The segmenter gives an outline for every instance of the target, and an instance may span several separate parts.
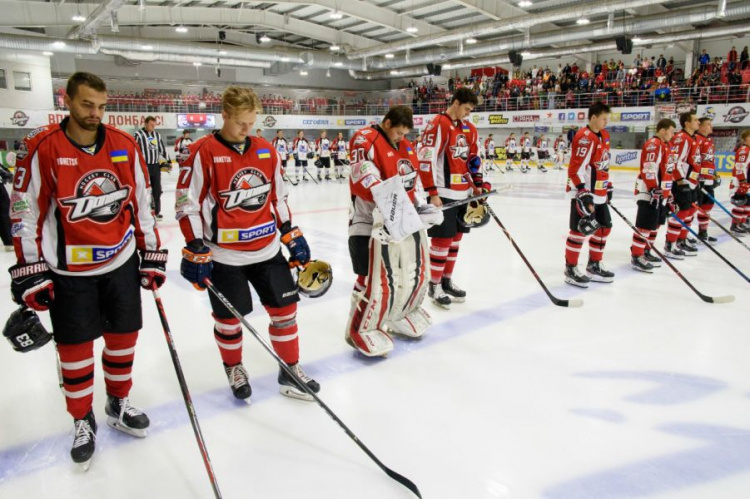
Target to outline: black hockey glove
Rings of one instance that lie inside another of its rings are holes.
[[[204,245],[202,239],[196,239],[188,244],[182,251],[182,260],[180,268],[181,275],[187,280],[192,283],[196,290],[202,291],[206,289],[204,282],[206,278],[210,279],[213,267],[211,249]]]
[[[614,189],[612,183],[610,182],[608,182],[607,189],[607,203],[610,204],[612,200],[613,196]]]
[[[147,290],[159,289],[164,283],[166,279],[166,271],[165,271],[168,255],[168,249],[154,251],[141,251],[140,275],[142,287]]]
[[[592,193],[587,189],[583,188],[579,189],[575,197],[576,205],[576,209],[580,217],[588,217],[594,213],[594,199]]]
[[[9,272],[11,276],[11,291],[14,301],[19,304],[24,304],[33,310],[44,311],[48,309],[54,299],[54,287],[49,269],[45,261],[26,264],[18,264],[9,268]]]
[[[13,174],[9,171],[2,167],[0,167],[0,183],[4,184],[7,183],[12,182],[13,178]]]
[[[653,189],[649,192],[650,196],[649,202],[653,208],[658,208],[659,205],[663,196],[663,191],[658,187]]]
[[[281,236],[281,242],[287,246],[290,254],[290,265],[299,266],[303,266],[310,261],[311,255],[309,246],[301,231],[298,227],[293,227],[287,222],[280,228]]]

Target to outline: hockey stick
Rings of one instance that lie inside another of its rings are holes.
[[[283,178],[283,180],[290,182],[293,186],[297,186],[299,182],[299,181],[296,182],[292,181],[290,177],[286,174],[284,174],[282,178]]]
[[[718,206],[733,219],[734,219],[734,217],[729,210],[725,207],[718,201],[708,192],[704,189],[706,188],[701,187],[701,191]]]
[[[728,303],[734,301],[735,297],[733,295],[729,295],[717,297],[706,296],[696,289],[688,279],[684,277],[682,273],[660,252],[652,245],[647,236],[644,236],[611,202],[609,205],[635,233],[645,240],[647,244],[677,275],[686,285],[704,301],[708,303]]]
[[[388,476],[408,489],[418,497],[422,498],[421,494],[416,485],[407,478],[397,473],[384,465],[324,402],[320,399],[318,395],[307,386],[296,374],[278,355],[273,349],[245,319],[233,306],[223,294],[217,290],[209,278],[205,278],[203,282],[212,294],[229,310],[232,315],[240,321],[243,325],[255,338],[270,355],[272,355],[283,371],[296,382],[297,386],[301,388],[317,402],[326,412],[344,431]]]
[[[461,200],[453,201],[442,205],[438,208],[442,211],[466,204],[468,204],[474,201],[480,200],[497,193],[506,190],[510,188],[510,185],[500,189],[500,191],[494,189],[482,194],[474,196]]]
[[[583,300],[579,299],[566,300],[555,297],[549,290],[530,263],[501,221],[488,204],[484,204],[489,213],[494,219],[506,236],[512,245],[543,289],[551,301],[557,306],[573,308],[581,307],[583,304]]]
[[[207,450],[191,398],[173,340],[164,309],[159,293],[157,289],[153,289],[153,294],[158,312],[163,328],[165,336],[186,407],[193,429],[204,463],[216,499],[221,499],[222,497]]]
[[[694,208],[695,207],[708,218],[723,231],[744,247],[750,252],[750,247],[746,245],[746,244],[733,234],[732,234],[730,230],[726,228],[715,219],[711,217],[709,213],[701,208],[697,203],[693,203]]]
[[[699,240],[722,260],[731,268],[741,276],[748,282],[750,282],[750,278],[741,271],[727,259],[717,250],[712,246],[701,239],[695,231],[673,212],[670,212],[670,216],[671,216],[676,220],[695,237]]]
[[[303,178],[305,173],[306,174],[317,184],[318,184],[318,181],[311,175],[307,169],[307,167],[303,166]]]

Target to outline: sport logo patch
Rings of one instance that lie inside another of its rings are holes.
[[[130,186],[122,186],[117,176],[111,172],[98,170],[87,174],[79,180],[75,196],[61,200],[63,205],[71,208],[67,214],[69,222],[76,222],[87,218],[98,223],[107,223],[118,216],[125,201],[129,196],[131,190]]]
[[[260,209],[266,204],[271,189],[271,185],[268,180],[262,172],[254,168],[249,167],[238,171],[231,180],[229,189],[219,193],[221,197],[225,199],[224,209],[229,210],[237,208],[252,212]]]

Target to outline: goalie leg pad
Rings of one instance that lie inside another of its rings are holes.
[[[430,316],[423,308],[420,307],[408,313],[403,319],[389,322],[388,325],[390,332],[411,338],[421,338],[428,327],[432,324],[432,320]]]

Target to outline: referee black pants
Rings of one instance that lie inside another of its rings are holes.
[[[2,240],[3,245],[8,246],[12,245],[11,226],[9,213],[10,207],[10,202],[8,193],[4,185],[0,183],[0,237]]]
[[[160,200],[162,192],[161,183],[161,170],[159,164],[149,164],[148,167],[150,182],[152,190],[152,203],[155,215],[159,215],[161,211],[161,202]]]

